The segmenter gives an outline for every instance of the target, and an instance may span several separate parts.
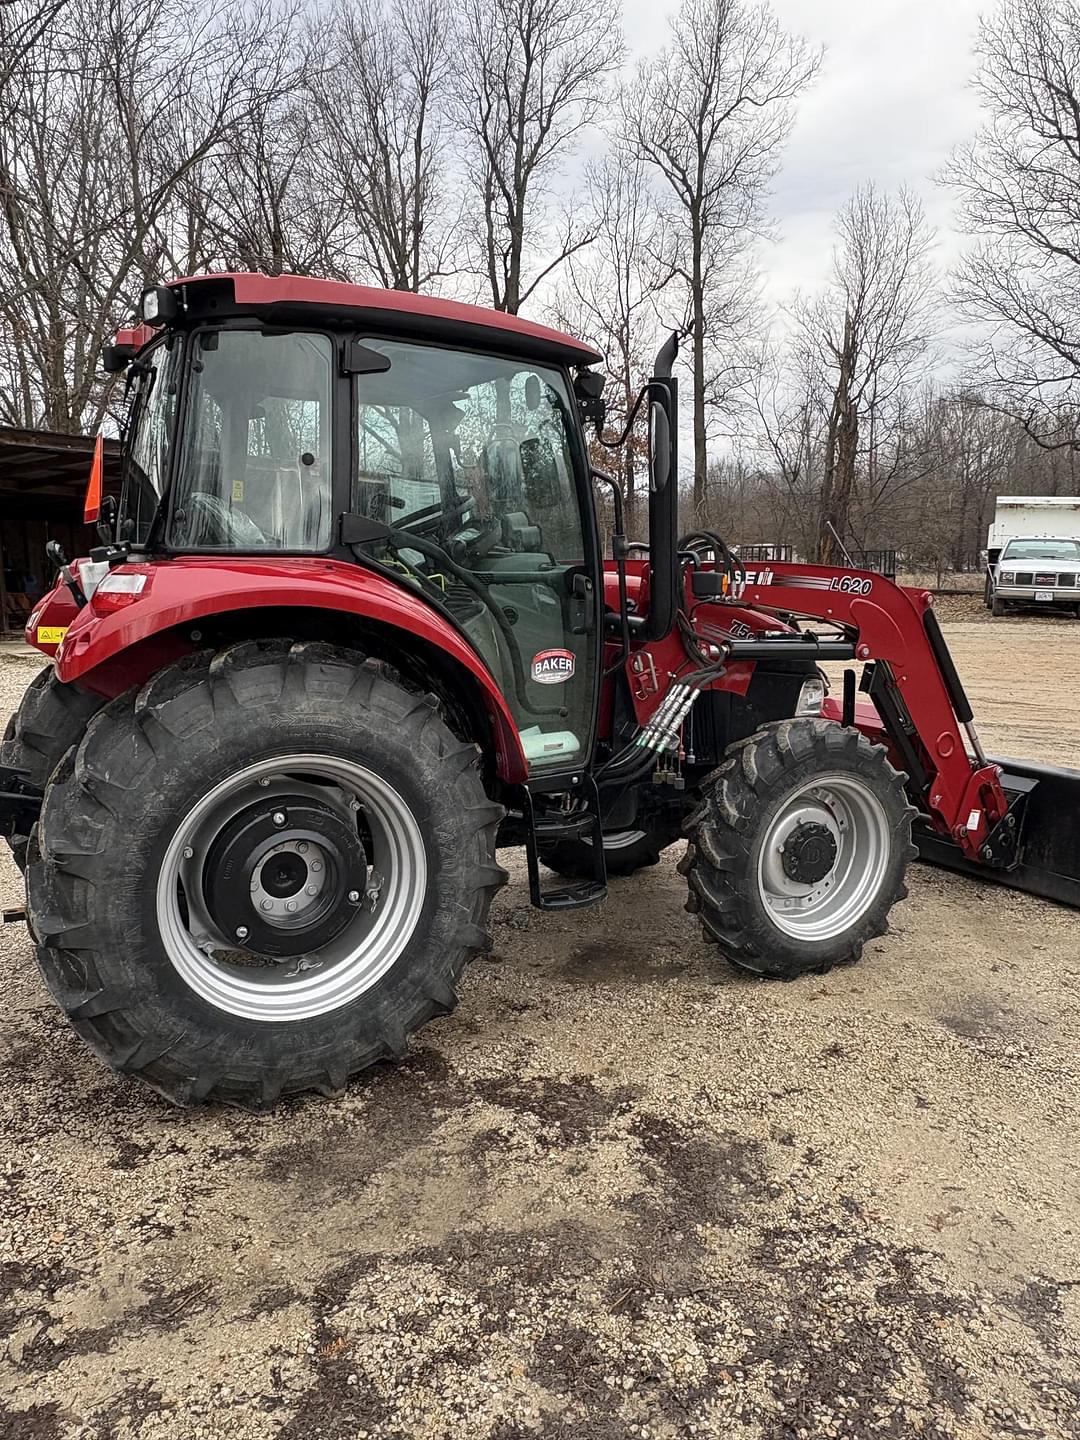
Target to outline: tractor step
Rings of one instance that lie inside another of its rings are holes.
[[[579,808],[567,813],[551,810],[537,811],[535,800],[545,792],[526,786],[523,814],[531,904],[546,910],[565,910],[582,908],[598,903],[607,897],[607,881],[599,793],[595,780],[586,775],[578,793]],[[594,872],[592,877],[568,884],[564,882],[548,888],[541,887],[539,846],[567,840],[588,842],[593,856]]]
[[[591,880],[537,891],[533,896],[531,902],[546,910],[568,910],[582,908],[598,903],[607,897],[607,885]]]

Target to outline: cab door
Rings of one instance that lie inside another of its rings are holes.
[[[534,775],[586,767],[592,754],[599,689],[599,623],[598,550],[576,410],[564,375],[557,369],[491,355],[364,337],[363,347],[380,357],[385,368],[356,376],[356,454],[354,508],[388,527],[380,558],[401,571],[464,630],[491,669],[518,724],[523,749]]]

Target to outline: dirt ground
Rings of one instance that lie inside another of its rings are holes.
[[[0,931],[7,1003],[0,1017],[0,1419],[2,1440],[219,1440],[413,1440],[613,1440],[702,1436],[756,1440],[831,1437],[1080,1437],[1080,914],[915,866],[910,896],[859,966],[785,986],[744,979],[725,967],[686,914],[673,849],[656,869],[613,885],[607,905],[574,918],[530,909],[521,864],[495,906],[493,952],[470,968],[457,1014],[423,1033],[406,1063],[356,1082],[343,1099],[294,1101],[265,1119],[223,1110],[181,1112],[98,1066],[45,998],[22,927]],[[973,618],[947,626],[991,749],[1080,763],[1080,625]],[[33,664],[4,661],[0,686],[12,705]],[[15,873],[4,860],[3,901],[20,899]]]

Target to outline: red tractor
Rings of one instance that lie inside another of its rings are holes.
[[[261,1109],[307,1088],[334,1093],[368,1064],[405,1053],[409,1033],[455,1005],[455,986],[468,957],[483,946],[489,903],[506,878],[497,848],[525,846],[533,904],[566,910],[603,900],[607,877],[649,865],[682,834],[689,907],[736,966],[785,980],[857,958],[866,939],[883,933],[914,854],[1080,904],[1080,775],[987,761],[927,595],[855,569],[742,564],[716,533],[677,535],[675,345],[666,346],[644,391],[650,437],[649,544],[627,543],[617,488],[589,465],[584,425],[604,420],[593,348],[518,317],[444,301],[311,279],[219,273],[147,290],[140,325],[105,352],[106,369],[127,371],[121,494],[102,496],[97,466],[87,501],[103,542],[87,559],[59,563],[59,583],[30,616],[28,638],[55,659],[29,689],[4,741],[0,824],[26,874],[28,919],[48,989],[98,1056],[182,1104],[213,1099]],[[603,559],[595,484],[612,490],[612,559]],[[826,698],[820,664],[849,661],[840,698]]]

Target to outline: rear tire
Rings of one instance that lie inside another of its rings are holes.
[[[30,683],[15,714],[9,720],[0,751],[0,764],[25,770],[31,783],[43,790],[59,762],[69,749],[80,740],[93,716],[107,703],[104,698],[74,684],[65,684],[59,680],[52,665],[47,665]],[[25,870],[28,834],[14,834],[7,840],[19,870]]]
[[[723,764],[704,782],[702,802],[686,824],[691,843],[679,868],[689,881],[688,910],[699,915],[707,937],[717,942],[734,965],[762,976],[787,979],[858,959],[867,940],[885,934],[890,907],[907,894],[903,874],[915,852],[903,776],[890,765],[885,752],[852,729],[821,719],[796,719],[769,725],[731,748]]]
[[[452,736],[431,698],[410,693],[364,656],[327,645],[243,642],[169,667],[98,714],[48,784],[37,835],[41,854],[27,866],[28,901],[45,982],[79,1034],[113,1069],[136,1074],[176,1104],[218,1100],[252,1109],[267,1109],[281,1096],[311,1089],[336,1094],[352,1076],[380,1059],[403,1057],[410,1032],[456,1005],[455,984],[470,953],[484,946],[489,900],[507,877],[494,860],[495,833],[503,809],[486,799],[475,747]]]
[[[604,835],[604,851],[607,874],[614,877],[626,876],[658,863],[662,850],[679,840],[679,833],[659,830],[629,829],[625,831],[612,832]],[[586,841],[568,840],[541,847],[538,857],[549,869],[566,878],[592,879],[594,875],[592,844]]]

